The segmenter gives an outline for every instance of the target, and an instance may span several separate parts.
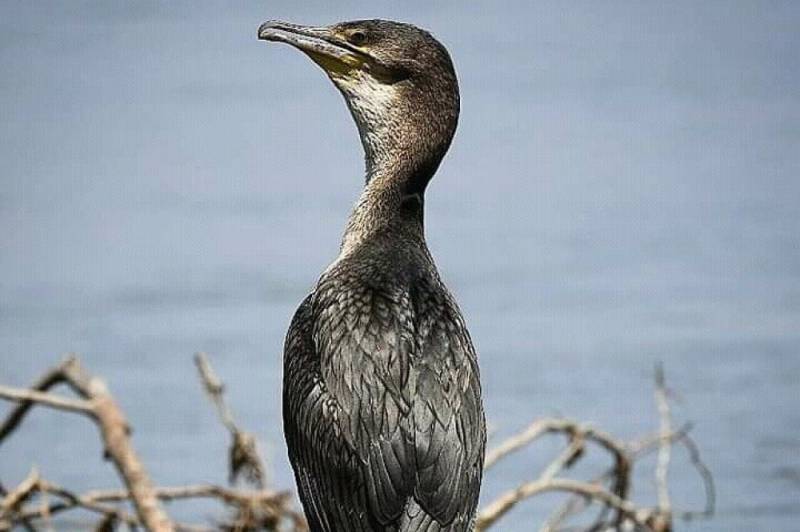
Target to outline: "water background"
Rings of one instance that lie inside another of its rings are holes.
[[[486,407],[499,439],[542,415],[564,415],[590,421],[626,439],[656,429],[651,368],[661,359],[676,395],[675,416],[696,423],[694,434],[718,483],[718,517],[681,526],[680,530],[793,531],[800,517],[800,164],[800,4],[793,2],[658,2],[339,3],[101,2],[0,3],[0,383],[25,386],[68,351],[80,352],[87,367],[105,378],[134,425],[134,443],[157,483],[224,482],[227,438],[201,391],[190,357],[206,350],[229,387],[228,397],[240,422],[258,434],[269,457],[273,485],[294,487],[280,432],[280,361],[283,335],[295,307],[336,253],[342,228],[362,183],[362,155],[356,132],[339,94],[310,61],[287,47],[256,42],[256,27],[270,17],[317,24],[376,16],[410,21],[431,29],[447,44],[455,60],[462,87],[462,117],[455,143],[427,193],[427,238],[443,276],[460,301],[481,357]],[[0,481],[14,486],[35,462],[46,477],[77,490],[117,485],[91,424],[73,416],[38,410],[0,450]],[[484,485],[484,501],[534,474],[558,449],[556,441],[543,443],[491,472]],[[702,502],[701,484],[677,450],[671,486],[677,507],[694,508]],[[514,510],[502,530],[532,530],[558,499],[547,495]],[[191,521],[219,514],[212,505],[171,506],[172,514]],[[653,496],[650,462],[634,485],[639,500]],[[599,458],[575,474],[589,475]]]

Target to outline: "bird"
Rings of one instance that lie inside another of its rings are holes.
[[[356,124],[365,155],[365,185],[349,217],[338,254],[297,309],[285,338],[283,364],[283,419],[286,442],[302,505],[311,531],[456,532],[473,530],[482,477],[486,432],[477,354],[458,304],[441,279],[425,240],[423,218],[426,188],[450,146],[458,121],[461,100],[454,65],[446,48],[428,32],[409,24],[385,20],[361,20],[314,27],[273,20],[260,25],[258,39],[292,45],[321,67],[342,95]]]

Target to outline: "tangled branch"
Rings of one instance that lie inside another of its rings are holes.
[[[304,518],[292,509],[290,492],[265,489],[264,465],[257,451],[254,436],[238,428],[224,401],[224,387],[205,356],[199,353],[196,358],[204,387],[218,409],[223,423],[231,432],[234,441],[231,451],[230,476],[232,484],[241,471],[256,488],[252,490],[231,488],[215,485],[194,485],[174,487],[154,487],[134,450],[127,421],[103,382],[86,371],[75,356],[70,355],[60,364],[47,372],[28,389],[0,386],[0,398],[17,403],[0,426],[0,445],[23,421],[35,405],[85,415],[98,426],[105,446],[105,454],[115,465],[125,486],[125,490],[97,490],[79,494],[42,478],[35,470],[13,490],[4,494],[0,506],[0,530],[8,530],[17,525],[36,530],[32,523],[49,519],[56,514],[79,508],[98,514],[103,518],[100,524],[111,530],[116,522],[157,532],[215,530],[277,530],[282,523],[289,522],[296,531],[307,530]],[[211,527],[176,523],[169,519],[162,507],[162,501],[207,498],[216,500],[232,510],[232,517],[218,527]],[[66,384],[79,398],[64,397],[47,391],[59,384]],[[132,503],[136,513],[132,514],[124,509],[124,503]],[[47,503],[47,496],[54,501]]]
[[[214,530],[307,532],[305,517],[296,511],[290,491],[268,489],[265,467],[253,435],[241,428],[225,399],[225,387],[205,354],[197,353],[195,361],[203,388],[214,406],[222,425],[230,433],[229,486],[206,484],[165,487],[153,486],[133,447],[126,418],[103,382],[83,369],[77,357],[71,355],[27,388],[0,386],[0,398],[15,404],[0,425],[0,446],[18,428],[35,405],[83,415],[97,425],[107,454],[122,480],[123,489],[102,489],[78,493],[44,478],[35,468],[13,489],[5,489],[0,482],[0,531],[20,527],[33,532],[42,524],[49,526],[53,516],[79,508],[100,516],[96,531],[113,531],[119,523],[154,531],[203,532]],[[477,514],[475,531],[482,532],[498,524],[518,504],[541,493],[560,492],[568,496],[540,528],[540,532],[564,530],[568,521],[596,506],[600,510],[586,530],[636,530],[652,532],[672,532],[675,521],[710,517],[714,513],[715,495],[713,479],[689,433],[689,424],[674,430],[663,370],[658,366],[655,377],[655,396],[659,420],[658,431],[632,442],[624,442],[595,427],[569,419],[551,418],[538,420],[487,452],[485,464],[486,471],[548,435],[566,435],[566,445],[535,479],[523,482],[485,505]],[[702,510],[675,511],[670,499],[668,477],[673,447],[678,443],[687,450],[690,462],[702,479],[707,499]],[[170,520],[162,504],[184,499],[212,499],[231,511],[225,520],[214,525],[181,523]],[[658,452],[655,474],[658,501],[652,506],[637,505],[630,496],[635,461],[651,452]],[[612,460],[608,470],[593,479],[581,480],[565,477],[564,472],[594,450],[605,452]],[[49,391],[58,384],[65,384],[77,397],[62,396]],[[241,477],[250,487],[235,487]]]
[[[714,514],[715,494],[713,478],[701,458],[696,445],[689,435],[690,425],[673,432],[668,395],[662,366],[658,365],[655,372],[655,398],[660,421],[658,432],[631,443],[625,443],[588,425],[565,419],[539,419],[486,454],[485,469],[493,467],[499,461],[528,446],[546,434],[565,434],[568,440],[567,446],[542,472],[535,480],[525,482],[501,495],[481,509],[477,517],[476,532],[484,531],[494,525],[520,502],[543,492],[564,492],[572,495],[548,518],[539,532],[554,532],[561,529],[567,520],[580,514],[593,504],[599,504],[602,510],[586,530],[638,530],[650,532],[672,532],[676,519],[708,518]],[[674,512],[669,497],[668,473],[672,446],[679,442],[689,450],[691,463],[703,480],[706,502],[703,511]],[[635,503],[629,497],[635,460],[656,448],[658,452],[657,466],[655,473],[658,501],[654,507],[642,506]],[[581,481],[557,476],[584,456],[587,442],[610,454],[613,462],[611,468],[600,476],[589,481]]]
[[[175,529],[155,496],[152,484],[147,473],[132,446],[129,426],[124,415],[102,380],[94,377],[84,370],[76,356],[70,356],[61,364],[47,373],[29,390],[19,390],[7,387],[0,388],[0,397],[16,401],[18,405],[0,428],[0,442],[17,427],[34,404],[46,406],[57,409],[85,414],[93,420],[99,429],[105,450],[105,454],[114,464],[131,497],[142,525],[154,532],[171,532]],[[68,385],[82,400],[62,398],[45,392],[48,388],[61,383]]]

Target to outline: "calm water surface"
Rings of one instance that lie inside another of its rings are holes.
[[[788,2],[578,3],[546,2],[463,7],[459,4],[404,4],[272,6],[185,2],[118,5],[83,3],[2,4],[0,16],[0,382],[21,386],[30,382],[68,350],[79,352],[89,369],[105,377],[135,427],[134,442],[158,484],[224,481],[227,439],[198,385],[190,356],[206,350],[229,385],[229,399],[241,424],[257,432],[269,457],[273,485],[293,487],[280,428],[279,386],[282,338],[293,310],[337,251],[340,233],[361,184],[361,148],[341,97],[302,54],[255,41],[256,26],[268,17],[315,23],[371,16],[405,19],[430,28],[450,46],[462,83],[463,114],[455,144],[428,192],[426,221],[429,243],[444,277],[463,307],[481,358],[487,413],[500,438],[539,416],[566,415],[595,423],[627,439],[656,428],[651,375],[655,361],[663,361],[676,396],[675,415],[696,424],[694,434],[718,483],[718,516],[712,521],[681,525],[681,529],[718,531],[797,530],[800,508],[800,137],[798,3]],[[103,462],[94,426],[79,418],[39,411],[0,450],[0,481],[13,486],[35,462],[46,477],[77,490],[116,485],[115,473]],[[484,501],[532,474],[558,449],[546,442],[491,472],[484,485]],[[677,450],[671,490],[679,508],[699,506],[702,486]],[[530,530],[557,500],[543,497],[512,512],[503,530]],[[202,520],[219,510],[199,504],[173,507],[179,518]],[[651,463],[646,463],[634,489],[642,501],[652,496]]]

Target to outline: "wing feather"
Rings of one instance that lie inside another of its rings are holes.
[[[395,285],[385,282],[363,283],[364,276],[339,276],[328,285],[322,279],[316,291],[300,306],[287,335],[284,366],[284,416],[287,441],[301,497],[313,531],[358,530],[467,530],[477,505],[485,440],[476,356],[456,304],[436,277]]]

